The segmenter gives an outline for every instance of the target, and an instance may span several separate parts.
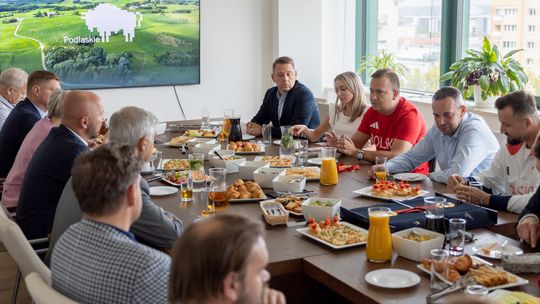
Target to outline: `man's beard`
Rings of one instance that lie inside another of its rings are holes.
[[[507,144],[512,145],[517,145],[523,143],[523,140],[521,139],[516,138],[512,138],[507,136]]]

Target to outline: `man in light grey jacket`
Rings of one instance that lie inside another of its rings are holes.
[[[164,211],[153,202],[150,197],[148,183],[141,177],[140,184],[142,199],[142,209],[140,217],[134,222],[130,229],[135,235],[138,241],[154,248],[163,249],[171,249],[183,229],[182,222],[172,214]],[[130,145],[137,149],[141,159],[147,162],[154,148],[154,139],[155,127],[158,123],[157,119],[152,113],[136,107],[125,107],[112,115],[110,121],[109,142]],[[82,214],[72,188],[71,178],[65,186],[57,207],[51,236],[49,249],[46,260],[48,262],[54,248],[55,243],[61,235],[70,225],[80,221]]]

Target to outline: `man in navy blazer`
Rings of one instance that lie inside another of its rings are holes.
[[[72,91],[65,96],[60,126],[52,129],[41,145],[37,149],[28,166],[23,182],[17,210],[16,220],[28,239],[32,239],[44,237],[51,231],[57,204],[64,187],[71,174],[71,169],[76,156],[88,150],[88,141],[96,137],[103,121],[103,107],[98,96],[94,93],[87,91]]]
[[[280,126],[301,124],[306,125],[310,128],[316,128],[320,123],[320,119],[318,109],[312,92],[304,85],[298,81],[293,59],[285,56],[276,59],[273,64],[272,80],[276,83],[276,86],[268,89],[263,100],[263,103],[258,112],[251,121],[247,123],[247,132],[255,136],[260,136],[262,131],[262,125],[272,122],[272,137],[281,137]]]
[[[54,73],[46,71],[35,71],[28,77],[27,90],[27,98],[16,105],[7,118],[0,132],[0,178],[5,178],[8,174],[12,166],[19,149],[25,137],[37,121],[46,116],[48,102],[50,94],[56,89],[60,88],[59,78]]]

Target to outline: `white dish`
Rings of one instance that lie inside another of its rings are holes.
[[[298,228],[300,229],[296,229],[296,231],[312,239],[328,246],[334,249],[340,249],[358,246],[366,244],[366,241],[351,244],[347,244],[342,246],[337,246],[331,243],[317,237],[313,235],[308,232],[308,228]],[[368,231],[364,229],[354,225],[347,222],[340,222],[342,225],[347,226],[354,230],[359,231],[363,233],[368,234]]]
[[[208,154],[210,151],[220,149],[220,146],[222,146],[218,143],[212,142],[209,142],[205,143],[200,143],[193,146],[192,151],[194,153],[200,153],[204,154],[205,160],[207,160],[209,159],[209,155]]]
[[[318,174],[318,176],[314,177],[310,177],[306,176],[307,181],[319,181],[320,179],[320,169],[319,167],[309,166],[307,167],[303,167],[303,169],[307,169],[312,170]],[[291,168],[285,168],[285,169],[283,174],[286,175],[288,169],[289,170],[300,169],[297,167],[293,167]],[[303,174],[294,174],[295,175],[305,175]],[[289,175],[293,175],[293,174],[289,174]]]
[[[421,181],[427,178],[427,176],[423,174],[415,173],[399,173],[393,175],[394,179],[406,181]]]
[[[411,228],[399,231],[392,234],[392,249],[400,256],[420,263],[424,258],[428,258],[432,255],[430,253],[432,249],[442,248],[445,240],[445,235],[418,227]],[[426,235],[431,237],[431,239],[419,242],[405,238],[405,236],[410,235],[412,231],[414,231],[421,235]]]
[[[267,164],[263,161],[244,161],[244,162],[238,165],[239,173],[241,179],[246,180],[254,180],[253,172],[259,168],[264,166]]]
[[[161,170],[167,171],[172,170],[178,171],[189,170],[189,163],[187,159],[184,162],[185,167],[178,167],[171,169],[165,169],[162,167],[170,161],[175,161],[180,159],[162,159],[158,165],[158,169]]]
[[[411,199],[422,196],[430,192],[425,190],[420,190],[419,194],[418,195],[410,196],[399,196],[385,197],[377,196],[371,193],[372,186],[369,186],[364,188],[353,191],[353,193],[359,194],[360,195],[384,200],[388,200],[393,199],[399,201],[401,201]]]
[[[375,286],[386,288],[405,288],[417,285],[420,281],[420,277],[416,274],[407,270],[391,268],[387,268],[375,270],[370,272],[365,275],[365,280],[369,283]]]
[[[178,188],[169,186],[156,186],[154,187],[150,187],[150,195],[153,196],[164,196],[176,193],[178,192]]]
[[[273,144],[280,145],[281,145],[281,140],[275,140],[274,139]]]
[[[305,189],[306,179],[304,176],[296,175],[284,175],[281,173],[273,179],[273,188],[275,192],[301,192]]]
[[[282,168],[273,168],[267,167],[265,164],[265,166],[257,169],[253,172],[253,176],[255,181],[259,184],[261,188],[273,188],[273,182],[272,184],[273,179],[281,173],[284,169]]]
[[[260,150],[261,151],[234,151],[234,154],[239,155],[257,155],[265,152],[265,146],[261,144],[260,146],[259,144]],[[234,150],[229,150],[232,151]]]
[[[263,193],[264,197],[260,198],[254,198],[236,199],[229,199],[229,202],[251,202],[267,200],[268,198],[264,192]]]
[[[243,157],[238,156],[234,156],[235,158],[234,159],[224,160],[221,159],[216,156],[213,156],[213,162],[215,167],[218,168],[226,168],[227,170],[227,174],[234,173],[238,173],[239,171],[238,165],[244,162],[247,160]]]
[[[325,198],[313,196],[302,203],[302,208],[305,220],[309,221],[310,217],[314,218],[316,222],[322,221],[328,218],[332,218],[335,214],[339,215],[341,204],[341,200],[333,198]],[[318,206],[311,204],[316,201],[320,201],[329,204],[329,206]]]
[[[243,141],[247,141],[250,140],[255,139],[255,136],[254,136],[250,134],[242,134],[242,139]]]
[[[516,282],[507,284],[494,286],[490,287],[487,287],[488,291],[513,287],[530,284],[529,283],[529,281],[518,276],[514,274],[511,275],[516,277]],[[485,261],[479,259],[472,255],[473,265],[480,265],[485,264]],[[428,274],[430,274],[430,270],[425,268],[422,264],[417,264],[417,268],[424,272]],[[437,276],[446,283],[450,285],[452,285],[453,284],[441,275],[442,274],[437,273]],[[497,269],[502,269],[498,267],[497,267]]]
[[[167,143],[163,143],[163,145],[171,147],[179,148],[185,145],[186,144],[173,144],[170,142],[165,142]]]
[[[474,244],[472,248],[473,252],[478,255],[489,258],[496,259],[502,259],[502,241],[498,241],[492,240],[494,241],[479,241]],[[519,248],[512,245],[507,244],[505,247],[505,252],[508,252],[510,254],[516,254],[518,255],[523,253],[523,250]],[[482,251],[483,247],[489,250],[489,255]]]
[[[308,161],[307,162],[314,165],[321,166],[322,164],[322,158],[316,157],[318,158],[312,158],[308,159]],[[337,156],[336,158],[336,163],[337,161]]]
[[[224,157],[231,156],[235,154],[234,151],[230,150],[210,150],[208,153],[208,160],[211,167],[215,167],[214,160],[214,155],[217,159],[218,158],[216,154],[213,152],[217,152],[220,156]]]

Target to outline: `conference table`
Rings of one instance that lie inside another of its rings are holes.
[[[418,269],[416,262],[400,257],[395,252],[390,263],[373,263],[366,260],[365,253],[365,246],[361,246],[337,250],[305,237],[295,230],[302,227],[270,226],[266,224],[258,202],[229,203],[227,210],[222,212],[241,214],[262,221],[267,226],[266,239],[269,255],[269,263],[267,268],[272,275],[271,286],[281,290],[285,293],[289,303],[423,303],[430,290],[429,283],[429,275]],[[381,200],[359,196],[352,191],[374,184],[367,174],[370,163],[360,162],[360,170],[339,174],[339,183],[334,186],[321,186],[318,181],[306,183],[306,189],[314,191],[321,197],[342,199],[342,207],[349,208],[364,207],[381,203]],[[391,289],[376,287],[367,283],[364,277],[370,271],[383,268],[398,268],[408,270],[419,275],[422,281],[417,285],[409,288]],[[513,227],[518,215],[499,211],[497,225],[492,227],[472,230],[478,240],[508,240],[509,244],[520,247],[526,252],[531,252],[530,248],[509,237],[513,231]],[[186,228],[200,218],[202,202],[197,200],[182,204],[179,193],[172,195],[153,198],[154,202],[163,208],[179,217]],[[528,280],[530,284],[510,289],[523,291],[536,296],[540,296],[540,290],[535,283],[538,275],[530,274],[519,275]],[[157,148],[163,152],[163,158],[186,158],[190,152],[183,154],[179,148],[156,144]],[[428,178],[420,182],[421,189],[432,192],[447,193],[446,185],[434,182]],[[182,135],[182,132],[168,132],[155,138],[159,142],[166,142],[172,137]],[[279,155],[279,146],[274,144],[266,145],[265,155]],[[339,163],[354,164],[359,163],[352,157],[340,156]],[[227,174],[227,184],[232,184],[238,177],[237,173]],[[472,255],[472,243],[467,243],[465,252]],[[293,223],[304,219],[290,215],[289,221]],[[166,185],[161,181],[151,181],[150,186]],[[252,160],[255,155],[246,155],[246,160]],[[497,265],[501,265],[499,260],[489,260]],[[446,297],[437,302],[445,303]],[[205,167],[210,166],[205,160]],[[273,189],[262,189],[266,192]],[[508,236],[499,234],[505,232]]]

